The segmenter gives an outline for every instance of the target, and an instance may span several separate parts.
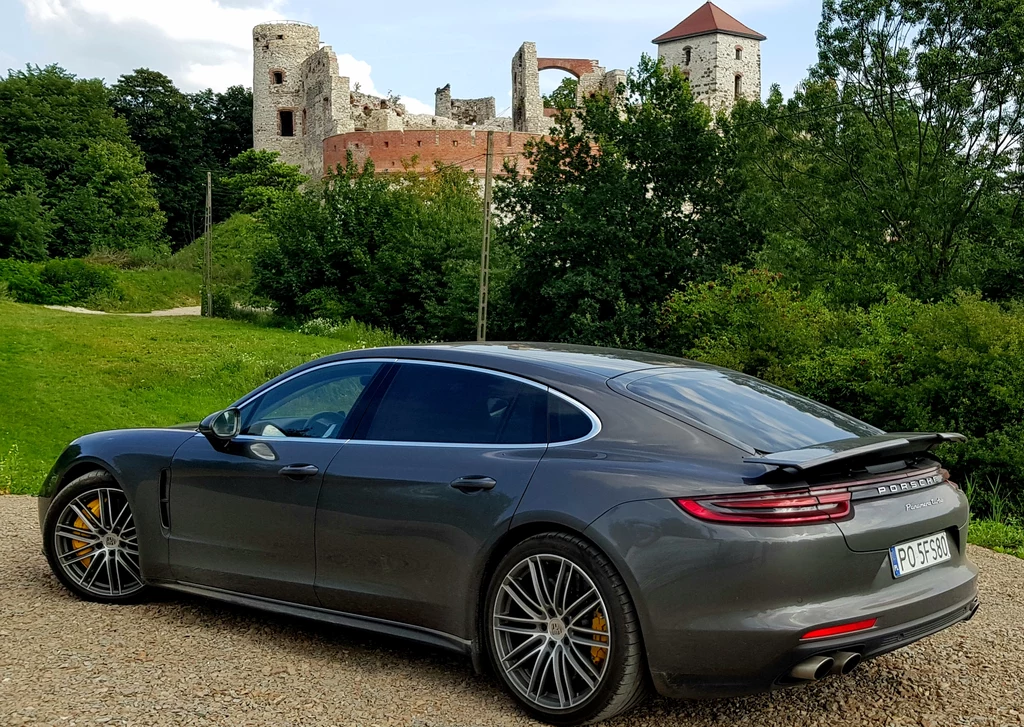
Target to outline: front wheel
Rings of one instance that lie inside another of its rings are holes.
[[[138,537],[130,506],[122,490],[107,472],[96,470],[78,477],[59,492],[51,504],[44,527],[45,551],[52,570],[60,581],[75,594],[84,599],[111,603],[137,600],[146,588],[140,571]]]
[[[530,537],[510,550],[497,566],[488,591],[486,635],[492,664],[508,690],[535,718],[559,725],[587,724],[607,719],[637,705],[646,696],[646,673],[639,625],[635,609],[622,580],[605,556],[583,539],[566,534],[551,533]]]

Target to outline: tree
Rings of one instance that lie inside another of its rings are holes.
[[[161,73],[143,68],[121,77],[111,90],[113,107],[118,115],[125,120],[132,138],[142,149],[147,170],[152,174],[160,206],[167,217],[167,231],[175,248],[189,243],[201,233],[205,212],[206,171],[212,166],[205,140],[207,130],[203,118],[188,96],[177,89],[169,78]]]
[[[254,258],[254,288],[272,301],[279,314],[300,318],[323,317],[342,320],[354,317],[361,322],[390,329],[413,340],[464,340],[474,335],[483,205],[476,180],[459,168],[438,166],[431,174],[377,175],[371,162],[361,169],[350,160],[324,182],[283,198],[263,210],[262,216],[275,241],[259,249]]]
[[[561,84],[550,94],[542,97],[544,108],[551,108],[560,110],[574,109],[576,106],[576,99],[579,82],[577,78],[567,77],[562,79]]]
[[[1024,18],[1013,0],[826,0],[818,32],[819,60],[807,82],[785,103],[776,89],[766,104],[739,105],[731,128],[751,176],[744,204],[749,214],[768,230],[771,241],[764,262],[808,286],[822,288],[841,303],[867,304],[880,299],[891,284],[920,299],[937,299],[960,287],[979,287],[1003,296],[1019,290],[1021,225],[1018,214],[1020,152],[1024,129],[1020,100],[1024,90]]]
[[[535,142],[527,154],[531,176],[515,170],[497,186],[496,199],[500,229],[498,249],[510,258],[508,270],[497,274],[503,293],[495,302],[495,328],[502,335],[521,340],[548,340],[634,347],[649,347],[657,341],[656,313],[669,294],[683,283],[716,276],[723,264],[743,261],[758,239],[736,210],[737,178],[731,166],[732,149],[713,127],[709,109],[693,99],[687,80],[676,70],[669,71],[645,56],[636,71],[630,73],[620,101],[602,94],[584,100],[582,114],[561,113],[553,137]]]
[[[228,88],[224,93],[213,93],[210,89],[190,96],[190,101],[202,118],[207,153],[221,168],[226,167],[229,161],[244,152],[253,148],[253,120],[252,115],[253,101],[252,90],[237,85]]]
[[[15,197],[6,204],[7,253],[38,257],[40,241],[45,240],[49,254],[85,254],[98,245],[115,244],[119,249],[160,246],[164,221],[155,199],[149,175],[145,171],[138,148],[132,141],[123,120],[116,118],[110,106],[108,91],[99,80],[78,79],[57,66],[42,68],[31,66],[0,79],[0,147],[4,147],[10,171],[6,190]],[[76,218],[68,213],[75,203],[90,211],[87,218]],[[89,181],[90,176],[115,183],[108,185]],[[50,225],[51,218],[59,224]]]
[[[223,185],[238,198],[237,208],[244,212],[254,213],[271,206],[286,196],[292,195],[309,179],[301,173],[299,166],[289,165],[279,161],[279,152],[273,151],[249,149],[229,161],[227,175],[223,179]]]

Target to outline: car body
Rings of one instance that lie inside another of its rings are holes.
[[[59,457],[43,487],[38,506],[44,531],[60,489],[85,473],[102,467],[121,488],[134,516],[142,581],[152,585],[406,637],[467,654],[481,670],[488,667],[487,589],[504,554],[530,536],[561,532],[597,551],[622,581],[638,620],[644,669],[661,695],[687,698],[746,694],[805,681],[865,658],[885,653],[971,617],[977,607],[977,571],[967,558],[968,501],[928,451],[957,434],[887,434],[823,406],[734,372],[681,359],[609,349],[538,344],[448,344],[351,351],[320,359],[283,374],[231,405],[245,433],[218,440],[206,426],[102,432],[78,438]],[[458,383],[447,401],[423,386],[421,378],[471,375],[489,376],[485,411],[466,422]],[[950,552],[934,566],[896,577],[890,547],[943,533]],[[361,389],[341,416],[309,415],[297,402],[314,376],[333,386]],[[497,417],[505,422],[493,442],[422,441],[416,426],[467,434],[490,428]],[[576,712],[551,708],[538,716],[580,722]],[[330,378],[348,370],[342,384]]]

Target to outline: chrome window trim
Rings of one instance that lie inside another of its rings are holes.
[[[582,443],[597,436],[602,431],[602,423],[598,416],[588,407],[571,397],[559,391],[548,387],[549,393],[563,400],[582,411],[590,420],[592,425],[591,432],[584,436],[576,439],[551,443],[548,444],[549,447],[559,447],[572,445]]]
[[[358,439],[346,440],[323,438],[285,437],[268,437],[256,435],[237,435],[233,441],[256,442],[306,441],[343,445],[365,444],[385,446],[487,449],[496,450],[562,447],[583,443],[597,436],[602,430],[602,421],[591,409],[577,400],[551,387],[521,376],[476,365],[403,358],[355,358],[331,362],[308,368],[279,381],[272,386],[243,400],[236,408],[241,409],[278,387],[300,376],[328,367],[356,363],[391,363],[446,367],[479,372],[509,379],[540,389],[565,401],[583,412],[591,422],[591,431],[585,436],[572,440],[553,442],[509,444],[489,443],[418,442]],[[204,436],[201,432],[195,436]]]

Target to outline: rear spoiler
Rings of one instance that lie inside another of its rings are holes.
[[[940,444],[948,442],[962,442],[967,439],[964,435],[955,433],[900,432],[864,437],[856,437],[819,444],[803,448],[743,458],[746,463],[767,465],[801,472],[837,464],[853,464],[855,460],[890,459],[926,452]]]

